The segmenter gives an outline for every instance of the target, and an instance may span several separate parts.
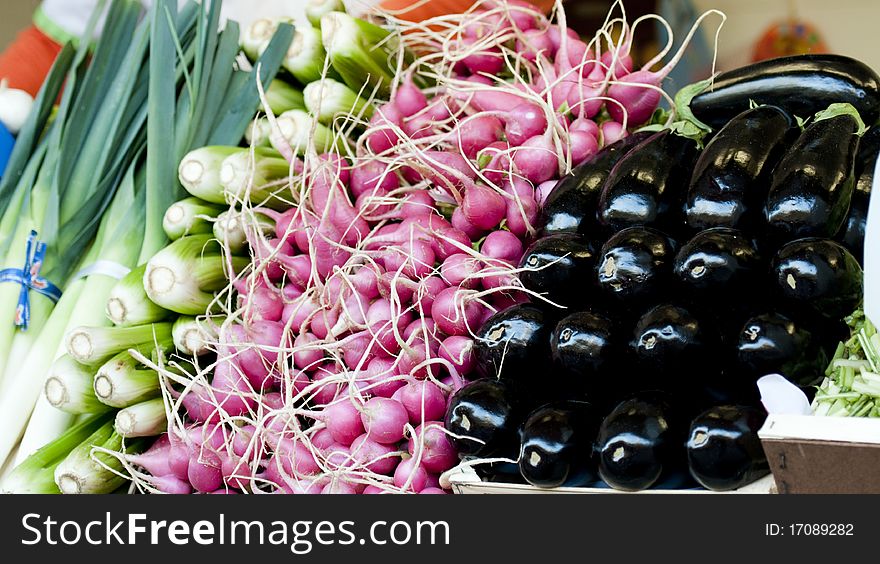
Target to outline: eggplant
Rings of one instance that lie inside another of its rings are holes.
[[[762,260],[753,242],[738,230],[722,227],[705,230],[697,234],[681,247],[674,259],[673,268],[674,275],[682,287],[698,296],[718,302],[718,297],[723,295],[726,302],[738,303],[749,299],[748,294],[754,294],[754,285],[764,272],[765,264]]]
[[[871,189],[873,184],[876,164],[880,150],[880,126],[874,125],[861,138],[855,165],[856,182],[847,219],[836,240],[841,243],[855,256],[859,263],[863,264],[865,231],[867,222],[867,215]]]
[[[649,132],[638,132],[630,135],[604,148],[575,168],[558,182],[548,197],[542,209],[541,223],[544,235],[559,233],[577,233],[588,235],[595,233],[597,224],[596,211],[597,203],[603,183],[613,167],[618,161],[637,145],[653,134]]]
[[[570,400],[545,405],[531,412],[526,419],[520,432],[521,443],[518,460],[521,475],[529,484],[542,488],[551,488],[565,486],[580,486],[597,480],[596,462],[593,453],[593,444],[598,431],[599,419],[590,403]]]
[[[564,233],[547,236],[539,239],[527,248],[520,262],[519,278],[525,288],[534,292],[542,294],[551,301],[559,305],[568,307],[582,303],[589,293],[586,287],[591,279],[596,258],[592,247],[582,236]]]
[[[491,316],[478,330],[474,343],[474,351],[477,370],[484,377],[501,379],[517,390],[536,388],[542,385],[536,375],[545,373],[547,361],[550,355],[549,345],[550,337],[553,326],[548,320],[545,311],[536,305],[526,303],[510,307]]]
[[[483,457],[501,452],[510,453],[511,445],[518,445],[517,434],[519,424],[520,410],[514,395],[505,383],[492,379],[484,378],[467,383],[453,394],[449,401],[444,421],[445,429],[450,432],[449,439],[452,445],[460,455]]]
[[[686,471],[686,454],[684,446],[687,429],[687,425],[668,396],[656,393],[642,393],[621,403],[605,417],[600,426],[596,443],[599,475],[607,484],[616,489],[628,491],[637,491],[647,489],[675,473]]]
[[[863,279],[862,270],[854,256],[841,245],[831,240],[818,238],[806,238],[789,243],[781,248],[771,262],[771,271],[776,295],[786,301],[792,309],[809,311],[821,318],[838,320],[851,313],[857,308],[863,298]]]
[[[790,114],[777,106],[760,106],[745,111],[735,117],[716,134],[701,153],[695,165],[688,188],[685,206],[685,221],[694,232],[716,227],[738,228],[747,232],[753,231],[762,219],[761,209],[767,195],[767,184],[772,170],[797,135],[798,130]]]
[[[697,417],[692,421],[687,442],[687,454],[689,471],[695,480],[708,489],[716,491],[728,491],[743,487],[768,474],[770,470],[758,433],[767,416],[763,409],[746,406],[723,405],[711,408]]]
[[[720,74],[712,82],[712,89],[696,95],[690,102],[690,108],[697,119],[714,128],[718,129],[754,104],[779,106],[793,115],[806,119],[833,103],[848,102],[856,108],[866,123],[875,123],[880,115],[880,77],[864,63],[848,57],[829,54],[806,54],[765,60]]]
[[[855,184],[854,166],[859,142],[858,132],[860,125],[852,115],[841,114],[812,122],[807,126],[773,171],[764,211],[771,241],[782,243],[804,237],[834,237],[846,220]]]
[[[610,396],[614,396],[619,385],[612,376],[619,366],[621,356],[620,331],[608,317],[592,311],[584,311],[571,314],[558,322],[550,338],[550,351],[554,366],[563,371],[559,378],[567,380],[567,388],[592,401],[599,403]]]
[[[678,135],[669,130],[663,130],[650,137],[635,147],[614,166],[603,186],[598,205],[598,220],[607,232],[613,233],[625,228],[635,226],[647,226],[657,228],[674,236],[682,223],[681,214],[687,184],[696,153],[696,145],[694,141]]]
[[[644,369],[647,376],[652,379],[650,387],[672,391],[688,390],[693,387],[694,379],[699,376],[705,366],[710,366],[718,355],[719,341],[717,330],[703,319],[699,319],[685,308],[671,304],[661,304],[651,309],[640,318],[636,325],[629,348],[639,366]]]
[[[627,303],[642,303],[665,293],[671,281],[672,263],[675,251],[674,242],[664,233],[648,227],[631,227],[622,230],[607,240],[600,252],[597,273],[598,286],[609,294]]]
[[[753,384],[759,378],[767,374],[778,373],[799,386],[806,387],[817,385],[824,377],[824,373],[829,361],[827,352],[823,346],[823,339],[792,319],[778,312],[770,312],[755,316],[746,321],[741,330],[736,345],[737,364],[744,380]]]

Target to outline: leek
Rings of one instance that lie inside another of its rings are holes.
[[[235,202],[249,201],[256,205],[265,205],[287,209],[292,205],[277,195],[281,192],[290,192],[289,187],[278,182],[289,178],[291,164],[272,148],[254,148],[253,151],[245,149],[229,156],[222,161],[219,177],[226,197]]]
[[[274,233],[274,222],[262,213],[254,212],[245,217],[243,212],[233,211],[228,211],[219,215],[213,226],[214,237],[232,253],[240,253],[244,251],[248,242],[247,234],[244,228],[255,229],[264,237]]]
[[[207,146],[188,152],[180,162],[178,169],[178,176],[181,184],[190,194],[207,202],[219,204],[225,204],[226,200],[220,180],[221,165],[224,159],[243,150],[237,147],[227,146]]]
[[[99,368],[91,384],[97,400],[108,406],[122,408],[159,396],[161,392],[158,375],[154,370],[142,368],[139,364],[127,351],[123,351],[112,358]]]
[[[347,11],[342,0],[309,0],[306,4],[305,11],[308,21],[314,26],[320,28],[321,22],[321,18],[326,14],[334,11],[343,12]]]
[[[162,434],[167,428],[167,420],[164,399],[160,397],[133,405],[117,412],[115,423],[115,431],[124,438],[147,437]]]
[[[54,407],[65,412],[74,414],[99,413],[107,409],[107,405],[101,403],[95,393],[93,385],[94,371],[77,362],[68,355],[64,355],[55,361],[49,373],[44,389],[47,400]]]
[[[113,422],[107,421],[85,440],[74,448],[56,467],[54,473],[55,483],[63,494],[104,494],[113,492],[126,483],[123,464],[118,457],[103,451],[128,454],[136,452],[143,446],[143,442],[139,441],[127,446],[123,444],[123,437],[114,431]]]
[[[334,134],[328,127],[313,120],[307,112],[299,110],[292,110],[279,115],[276,121],[282,136],[295,153],[304,154],[312,144],[316,152],[323,153],[332,151],[335,146]]]
[[[322,123],[327,124],[332,123],[337,116],[362,116],[368,118],[372,116],[374,107],[343,83],[328,78],[324,80],[309,84],[304,91],[306,108]]]
[[[146,325],[127,327],[79,327],[69,332],[66,338],[66,346],[69,355],[78,362],[88,365],[102,364],[120,352],[129,349],[138,349],[142,351],[151,351],[154,347],[167,348],[173,344],[171,333],[172,323],[168,322],[160,322]]]
[[[149,298],[155,303],[174,312],[187,315],[200,315],[209,310],[215,298],[213,293],[224,288],[228,284],[225,268],[227,259],[234,270],[238,271],[245,268],[249,263],[248,259],[241,257],[223,257],[219,243],[210,235],[194,235],[173,242],[150,259],[144,275],[144,287]]]
[[[391,53],[397,46],[397,41],[392,41],[391,32],[376,25],[353,17],[343,12],[329,12],[321,18],[321,34],[324,47],[333,67],[352,90],[359,92],[367,85],[367,91],[376,91],[384,100],[388,98],[396,71],[390,64]]]
[[[276,115],[292,109],[305,109],[304,97],[304,93],[280,79],[276,79],[271,82],[265,93],[271,111]]]
[[[0,485],[0,492],[20,494],[56,494],[61,493],[55,482],[54,475],[56,467],[69,455],[72,450],[85,441],[97,430],[108,423],[112,423],[113,414],[108,412],[91,416],[67,430],[56,439],[41,448],[15,467]]]
[[[211,345],[217,343],[218,333],[216,324],[212,321],[188,316],[181,316],[173,323],[172,334],[175,347],[181,352],[190,356],[199,356],[213,352]]]
[[[148,265],[144,264],[131,270],[127,275],[117,282],[111,290],[107,301],[106,312],[108,319],[116,325],[121,326],[141,325],[161,321],[170,315],[169,311],[155,304],[149,299],[143,286],[143,277]]]
[[[210,204],[194,197],[189,197],[174,203],[168,209],[163,218],[163,228],[169,239],[175,240],[187,235],[209,233],[213,232],[212,221],[222,210],[220,206]]]

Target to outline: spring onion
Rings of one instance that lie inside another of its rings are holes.
[[[328,78],[323,80],[314,82],[306,86],[304,90],[306,108],[322,123],[329,124],[338,116],[360,116],[367,118],[372,116],[374,108],[361,97],[342,82]]]
[[[149,299],[143,286],[143,277],[148,265],[144,264],[131,270],[127,275],[117,282],[111,290],[107,301],[106,312],[108,319],[118,326],[132,326],[161,321],[170,315],[169,311],[155,304]]]
[[[161,397],[145,401],[122,409],[116,414],[115,429],[118,434],[125,438],[156,436],[167,430],[167,419],[164,400]]]
[[[150,300],[167,309],[184,315],[200,315],[208,311],[215,298],[213,293],[224,288],[228,281],[225,269],[227,258],[222,255],[220,243],[209,235],[193,235],[173,242],[150,259],[144,275],[144,287]],[[228,257],[230,265],[236,270],[245,268],[249,262],[245,257]]]
[[[113,492],[126,483],[123,465],[119,457],[109,453],[132,453],[138,451],[143,445],[143,440],[124,445],[122,436],[115,432],[113,422],[108,421],[72,450],[57,466],[54,471],[55,484],[63,494],[104,494]]]
[[[256,61],[277,30],[280,23],[284,22],[289,23],[294,23],[290,18],[260,18],[255,21],[245,30],[241,37],[241,46],[242,50],[250,60]]]
[[[170,240],[175,240],[187,235],[196,234],[211,233],[213,229],[211,220],[224,210],[219,206],[210,204],[194,197],[189,197],[172,204],[165,213],[163,220],[163,228]]]
[[[395,73],[389,62],[390,52],[397,46],[390,42],[392,36],[390,32],[374,24],[353,17],[343,12],[330,12],[321,17],[321,29],[322,41],[333,67],[352,90],[359,92],[366,83],[369,91],[375,90],[383,98],[388,98]]]
[[[255,211],[246,218],[241,211],[227,211],[219,215],[213,225],[213,236],[232,253],[239,253],[244,250],[248,242],[245,226],[257,229],[263,236],[267,236],[274,232],[274,222],[266,216]]]
[[[178,177],[183,186],[190,194],[207,202],[222,204],[226,203],[220,180],[221,164],[227,157],[241,151],[239,147],[225,146],[207,146],[188,152],[180,162],[178,169]]]
[[[210,345],[217,342],[218,336],[217,325],[210,320],[196,318],[189,316],[181,316],[173,323],[172,334],[175,347],[181,352],[190,356],[199,356],[212,352]]]
[[[248,200],[256,205],[261,204],[288,209],[291,204],[285,201],[283,196],[290,193],[289,187],[277,181],[286,179],[290,173],[290,163],[272,148],[254,148],[253,151],[244,149],[230,155],[221,163],[219,179],[226,197],[236,201]]]
[[[126,327],[80,327],[68,332],[66,339],[66,345],[68,353],[71,357],[82,364],[93,365],[102,364],[120,352],[129,349],[137,349],[150,352],[154,347],[167,348],[171,346],[173,342],[171,335],[172,322],[160,322],[145,325]]]
[[[100,367],[94,376],[92,384],[96,399],[107,406],[122,408],[156,397],[161,393],[157,373],[151,369],[143,368],[126,350],[114,356]]]
[[[267,147],[271,146],[270,140],[271,128],[267,117],[261,117],[254,120],[245,134],[245,141],[249,147]]]
[[[52,406],[65,412],[74,414],[99,413],[106,410],[107,406],[100,402],[95,394],[93,386],[94,373],[92,369],[77,362],[68,355],[64,355],[55,361],[50,371],[44,388],[46,397]]]
[[[269,107],[274,114],[279,114],[292,109],[305,109],[304,98],[304,93],[280,79],[272,80],[265,92]]]
[[[335,142],[333,132],[326,126],[315,121],[307,112],[300,110],[291,110],[278,116],[277,122],[281,135],[296,153],[303,154],[310,146],[310,140],[314,146],[314,150],[320,153],[329,152],[334,148]]]
[[[301,84],[305,85],[320,79],[324,71],[324,62],[327,54],[322,44],[321,32],[311,27],[298,26],[295,30],[294,37],[282,66],[295,77]]]
[[[0,485],[0,492],[20,494],[56,494],[60,493],[54,478],[54,473],[57,466],[69,455],[72,450],[85,441],[99,428],[108,423],[112,423],[113,413],[108,412],[87,417],[68,429],[56,439],[42,447],[13,469]]]
[[[314,26],[320,28],[321,22],[321,18],[326,14],[334,11],[343,12],[347,11],[342,0],[308,0],[305,9],[306,16],[309,22]]]

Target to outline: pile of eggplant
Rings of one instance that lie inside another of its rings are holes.
[[[880,78],[857,60],[834,56],[778,58],[717,77],[714,89],[692,98],[689,109],[707,132],[700,144],[669,129],[639,132],[605,148],[560,181],[543,206],[542,234],[527,249],[520,265],[522,286],[544,297],[496,313],[477,332],[475,355],[480,377],[461,388],[449,402],[445,423],[462,458],[488,459],[475,466],[485,479],[526,482],[541,487],[604,485],[631,492],[653,487],[704,487],[715,491],[740,488],[770,472],[757,433],[765,418],[755,381],[768,373],[780,374],[812,395],[839,340],[848,334],[842,319],[859,306],[863,295],[861,262],[868,200],[880,139],[877,121],[880,116]]]

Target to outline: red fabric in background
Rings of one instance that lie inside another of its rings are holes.
[[[35,97],[60,50],[60,46],[34,26],[30,26],[21,32],[14,41],[0,56],[0,79],[7,78],[9,87],[23,90]]]

